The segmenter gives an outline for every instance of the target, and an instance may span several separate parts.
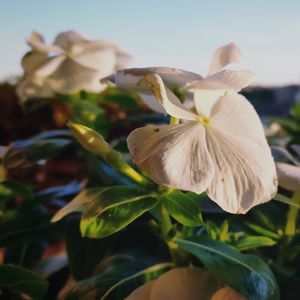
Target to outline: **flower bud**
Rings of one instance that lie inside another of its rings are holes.
[[[92,153],[97,155],[104,156],[111,151],[111,147],[110,146],[104,139],[101,135],[92,129],[85,126],[77,123],[70,122],[69,121],[68,126],[72,131],[74,135],[77,140],[81,145],[84,148],[88,151]]]

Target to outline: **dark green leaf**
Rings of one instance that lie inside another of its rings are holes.
[[[56,138],[58,139],[52,139],[38,140],[40,139],[25,140],[16,142],[10,146],[3,159],[3,163],[6,169],[24,167],[29,166],[40,160],[45,159],[49,159],[55,157],[64,147],[70,143],[70,140]]]
[[[135,187],[128,187],[117,186],[106,189],[101,193],[90,203],[85,207],[80,226],[83,236],[87,236],[95,238],[102,238],[110,235],[120,230],[126,226],[144,213],[154,207],[158,201],[154,194],[150,194],[139,188]]]
[[[11,290],[26,294],[26,295],[30,296],[34,299],[38,300],[39,299],[43,299],[46,293],[48,288],[48,284],[46,280],[42,278],[37,274],[33,272],[15,265],[0,265],[0,286],[3,288],[7,288]]]
[[[173,267],[173,263],[162,263],[150,267],[125,278],[114,285],[99,299],[102,300],[114,300],[123,299],[131,293],[135,289],[147,282],[154,279],[158,278],[162,274],[169,270]]]
[[[22,245],[24,243],[35,241],[43,240],[59,236],[62,231],[62,223],[50,224],[50,215],[46,214],[42,214],[38,215],[30,214],[32,215],[27,215],[16,217],[13,219],[4,223],[0,227],[0,245],[5,247]]]
[[[199,226],[203,224],[203,222],[200,210],[195,200],[188,196],[184,193],[180,191],[174,191],[170,193],[163,196],[163,201],[164,205],[173,218],[183,225],[188,226],[194,227],[195,226]]]
[[[205,237],[198,237],[200,238],[186,239],[177,239],[176,242],[180,248],[196,256],[205,266],[212,273],[219,279],[244,295],[250,300],[279,300],[279,291],[274,277],[268,266],[259,258],[252,255],[243,254],[231,247],[218,241],[215,241]]]

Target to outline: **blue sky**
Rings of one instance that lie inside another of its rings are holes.
[[[57,33],[71,29],[76,30],[94,39],[108,39],[116,41],[136,58],[131,67],[156,66],[167,66],[176,67],[200,73],[204,75],[207,70],[210,57],[214,49],[229,42],[235,42],[242,51],[241,67],[251,69],[256,75],[256,84],[269,85],[280,85],[300,82],[300,1],[296,0],[281,1],[277,0],[227,1],[175,0],[116,0],[112,1],[96,0],[53,0],[49,1],[33,0],[16,0],[10,1],[0,0],[0,36],[1,44],[0,67],[0,79],[13,75],[21,74],[20,60],[22,56],[28,49],[24,39],[34,30],[41,32],[45,37],[47,42],[51,43]]]

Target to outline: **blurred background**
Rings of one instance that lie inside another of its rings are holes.
[[[59,32],[72,29],[80,32],[90,38],[111,40],[118,43],[135,58],[129,67],[161,66],[176,67],[206,75],[210,58],[215,49],[230,42],[235,42],[242,50],[242,60],[239,68],[249,69],[256,74],[253,85],[245,91],[246,95],[255,106],[262,116],[287,115],[293,103],[300,101],[299,91],[300,73],[300,2],[296,0],[284,1],[201,1],[192,0],[184,1],[175,0],[171,1],[145,0],[113,1],[90,0],[86,2],[78,0],[69,1],[65,0],[40,1],[36,0],[0,1],[0,35],[1,45],[0,68],[0,82],[22,75],[22,69],[20,63],[21,58],[29,48],[25,41],[34,29],[43,34],[47,43],[52,43],[54,38]]]
[[[20,59],[28,48],[24,40],[35,30],[42,33],[48,43],[52,42],[56,34],[62,31],[73,29],[95,39],[106,39],[118,42],[130,53],[136,57],[132,66],[171,66],[206,74],[210,57],[213,51],[218,47],[233,41],[240,47],[243,57],[241,66],[252,70],[256,74],[255,85],[262,85],[273,86],[292,84],[298,84],[300,79],[300,2],[296,0],[282,1],[272,0],[232,1],[200,1],[195,0],[179,1],[139,0],[117,1],[91,0],[87,1],[75,0],[57,0],[47,1],[29,0],[25,1],[19,0],[7,1],[1,0],[0,5],[1,16],[0,21],[1,55],[0,60],[0,79],[21,74]]]

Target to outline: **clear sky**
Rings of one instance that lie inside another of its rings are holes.
[[[243,55],[241,67],[251,69],[256,75],[256,83],[266,85],[280,85],[300,82],[300,0],[254,0],[250,1],[238,0],[209,0],[205,1],[199,0],[74,0],[0,0],[0,79],[13,75],[21,74],[20,60],[22,56],[28,49],[24,39],[34,30],[41,32],[45,37],[47,42],[51,43],[57,33],[71,29],[76,30],[94,39],[108,39],[116,41],[136,58],[130,67],[157,66],[165,66],[176,67],[200,73],[204,75],[207,70],[210,57],[214,49],[229,42],[235,42],[241,50]]]

